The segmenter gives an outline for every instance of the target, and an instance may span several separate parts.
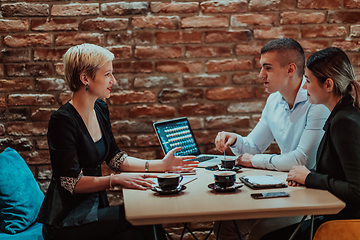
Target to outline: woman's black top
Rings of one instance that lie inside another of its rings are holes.
[[[323,216],[328,220],[335,219],[349,219],[360,218],[360,110],[353,106],[353,98],[348,94],[335,106],[324,126],[325,133],[320,143],[317,154],[316,172],[313,172],[308,175],[305,182],[305,187],[327,190],[346,203],[346,207],[336,215]]]
[[[119,171],[120,166],[127,155],[118,148],[111,130],[111,126],[107,104],[98,98],[94,106],[95,113],[102,132],[102,139],[96,144],[93,140],[84,123],[81,117],[74,107],[69,103],[65,104],[52,114],[49,124],[47,135],[52,169],[53,175],[37,220],[37,221],[57,228],[71,226],[78,226],[87,223],[97,221],[97,209],[108,206],[106,190],[90,193],[74,193],[73,191],[78,180],[83,176],[102,176],[101,166],[104,161],[108,164],[111,169],[115,171]]]

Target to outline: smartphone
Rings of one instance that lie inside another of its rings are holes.
[[[288,193],[284,192],[269,192],[267,193],[257,193],[251,194],[251,198],[252,197],[255,199],[263,199],[270,198],[285,197],[289,197],[290,195]]]

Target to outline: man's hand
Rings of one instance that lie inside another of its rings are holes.
[[[236,134],[222,131],[218,133],[216,138],[215,139],[215,143],[216,147],[220,152],[224,152],[226,149],[227,148],[235,143],[237,138]]]
[[[239,165],[246,167],[253,167],[252,162],[253,157],[255,156],[250,154],[246,153],[244,154],[243,154],[236,159],[236,163],[234,164]]]

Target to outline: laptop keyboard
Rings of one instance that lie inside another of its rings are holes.
[[[209,160],[215,158],[212,156],[200,156],[195,159],[195,160],[201,162]]]

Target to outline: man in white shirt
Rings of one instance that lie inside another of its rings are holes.
[[[300,44],[292,39],[284,38],[270,41],[263,46],[260,59],[261,69],[259,76],[263,81],[266,91],[270,93],[258,124],[246,138],[234,133],[219,132],[215,140],[216,148],[222,152],[229,147],[235,155],[240,155],[236,163],[241,166],[284,171],[289,171],[294,165],[304,165],[311,169],[315,166],[316,151],[324,132],[322,128],[330,113],[328,109],[322,105],[313,105],[309,103],[306,90],[301,88],[305,81],[304,75],[305,59],[304,52]],[[289,225],[298,221],[299,217],[292,218],[258,219],[236,221],[242,234],[246,235],[245,239],[258,239],[264,234],[277,228]],[[220,239],[238,239],[236,229],[232,221],[224,221]],[[275,138],[281,151],[281,155],[263,153]],[[218,222],[214,228],[217,232]]]

